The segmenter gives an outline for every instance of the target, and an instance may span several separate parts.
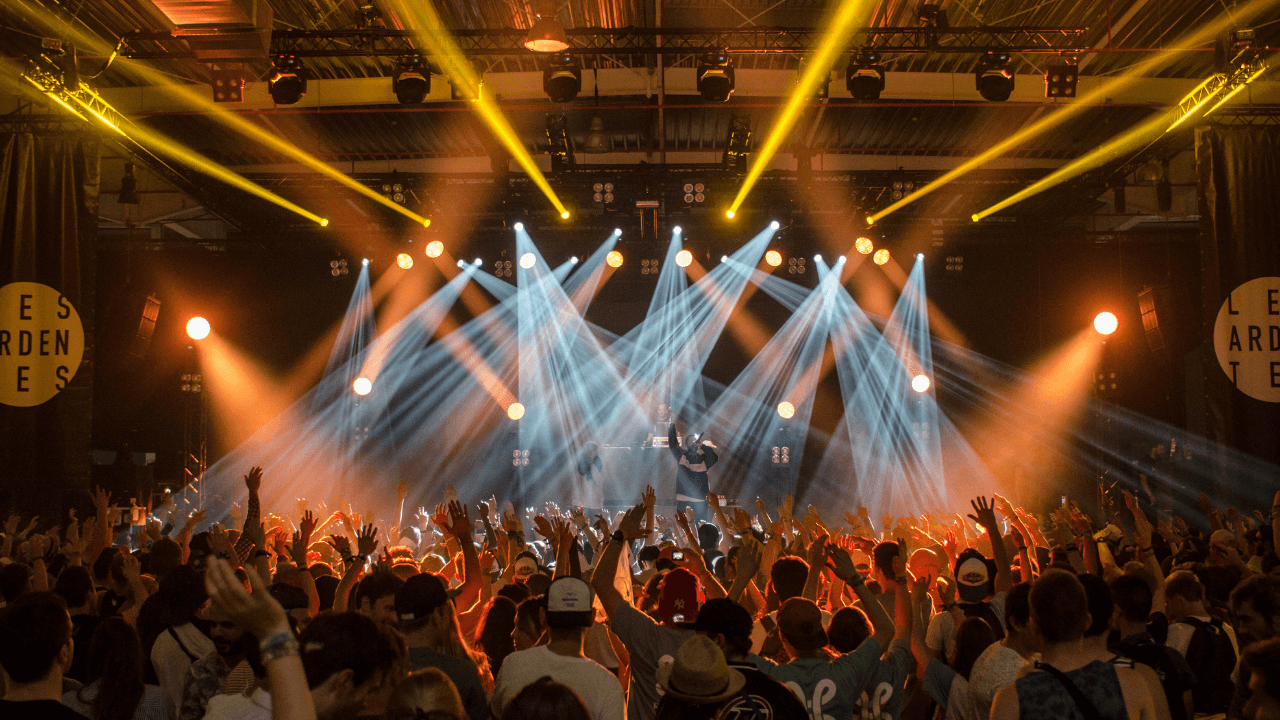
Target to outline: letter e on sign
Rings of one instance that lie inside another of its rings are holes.
[[[85,343],[84,329],[78,313],[67,298],[52,287],[33,282],[16,282],[0,287],[0,403],[11,406],[26,407],[39,405],[49,400],[70,383],[82,362]]]
[[[1224,300],[1217,317],[1214,329],[1214,346],[1217,358],[1229,382],[1233,382],[1238,390],[1257,400],[1275,403],[1280,402],[1280,373],[1274,372],[1280,365],[1280,315],[1276,315],[1277,299],[1280,295],[1280,277],[1261,277],[1246,282],[1235,289]]]

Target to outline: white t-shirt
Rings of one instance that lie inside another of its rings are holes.
[[[203,720],[272,720],[272,706],[271,697],[264,688],[257,688],[251,695],[247,696],[242,693],[234,694],[219,694],[210,698]]]
[[[625,720],[626,704],[621,684],[615,675],[594,661],[586,658],[575,658],[555,654],[546,646],[537,646],[526,650],[513,653],[506,657],[496,678],[491,701],[491,709],[495,717],[501,717],[506,703],[524,688],[546,675],[570,687],[579,695],[593,720]]]
[[[1014,682],[1020,670],[1029,662],[1017,652],[1009,648],[999,641],[989,646],[975,661],[972,667],[969,679],[969,690],[980,716],[989,717],[996,692],[1003,687]]]
[[[217,651],[214,642],[188,622],[160,633],[153,646],[150,657],[160,686],[172,704],[176,715],[180,712],[186,674],[193,662]]]
[[[930,650],[937,651],[945,649],[944,659],[949,662],[954,656],[955,650],[955,623],[950,612],[945,611],[934,615],[929,624],[926,637],[926,645]],[[991,602],[991,609],[1003,626],[1007,593],[1003,591],[995,594]]]
[[[1176,650],[1185,657],[1195,628],[1191,624],[1183,622],[1177,622],[1169,625],[1166,645]],[[1238,658],[1239,652],[1238,642],[1234,630],[1229,624],[1223,623],[1223,628],[1236,652]],[[1209,616],[1196,616],[1197,619],[1207,623],[1213,619]]]

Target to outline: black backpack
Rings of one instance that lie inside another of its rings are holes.
[[[959,606],[966,618],[976,617],[985,621],[991,628],[997,643],[1005,638],[1005,630],[1002,622],[993,609],[990,602],[981,602],[979,603],[960,603]]]
[[[1185,656],[1197,679],[1192,689],[1195,712],[1200,713],[1222,713],[1228,709],[1234,690],[1231,676],[1237,660],[1235,649],[1221,622],[1216,620],[1204,621],[1191,617],[1182,620],[1194,628]]]
[[[1182,696],[1188,688],[1183,686],[1179,680],[1177,666],[1168,653],[1177,652],[1163,645],[1158,645],[1149,639],[1142,642],[1121,642],[1109,648],[1118,655],[1126,657],[1152,668],[1158,676],[1167,699],[1172,720],[1188,720]]]

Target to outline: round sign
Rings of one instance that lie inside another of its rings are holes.
[[[1218,314],[1214,330],[1214,347],[1221,367],[1235,387],[1250,397],[1266,402],[1280,402],[1280,277],[1262,277],[1243,283],[1228,295]]]
[[[70,301],[55,289],[39,283],[17,282],[0,287],[0,403],[11,406],[28,407],[41,404],[49,400],[69,384],[79,368],[83,357],[85,340],[81,319]]]

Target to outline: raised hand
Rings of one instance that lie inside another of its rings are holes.
[[[583,527],[587,525],[588,521],[586,517],[585,512],[580,506],[573,509],[571,518],[574,524],[579,527]]]
[[[995,516],[995,511],[993,505],[989,503],[985,497],[980,496],[970,502],[976,514],[971,514],[967,516],[974,520],[978,525],[987,530],[990,535],[994,535],[998,530],[998,523]]]
[[[808,549],[808,561],[811,567],[817,564],[824,562],[829,536],[824,534],[817,537],[810,545]]]
[[[686,512],[681,512],[677,509],[674,515],[674,519],[678,527],[685,532],[690,532],[689,517],[685,514],[690,512],[690,508],[686,507]]]
[[[780,509],[780,513],[786,520],[794,519],[793,511],[794,499],[791,494],[785,494],[782,505]]]
[[[622,531],[624,537],[631,539],[643,537],[642,522],[647,510],[644,504],[638,504],[626,512],[622,518],[618,529]]]
[[[6,537],[15,537],[20,523],[20,516],[16,514],[11,514],[6,520],[4,524],[4,532]]]
[[[734,508],[734,525],[740,533],[749,533],[752,526],[752,521],[748,512],[742,508]]]
[[[260,640],[281,632],[289,631],[288,615],[280,604],[267,590],[264,582],[251,567],[243,568],[248,576],[252,591],[246,593],[243,583],[239,580],[231,566],[224,560],[215,557],[210,559],[205,575],[205,583],[211,602],[234,622]]]
[[[22,540],[33,531],[40,516],[37,515],[32,517],[27,526],[16,535],[17,540]]]
[[[211,549],[215,555],[226,557],[231,557],[233,550],[233,545],[226,530],[219,525],[215,525],[210,531],[209,538],[209,544]]]
[[[537,515],[533,519],[535,532],[539,535],[549,540],[554,539],[555,535],[554,528],[545,516]]]
[[[262,480],[263,472],[261,467],[256,466],[251,468],[248,474],[244,476],[244,481],[250,494],[257,494],[260,488]]]
[[[151,520],[146,523],[145,530],[147,537],[149,537],[152,542],[158,541],[161,537],[162,526],[159,520]]]
[[[398,482],[397,489],[397,499],[399,503],[403,503],[407,496],[409,487],[403,479]]]
[[[1005,498],[998,494],[993,494],[994,505],[999,512],[1008,518],[1013,519],[1017,517],[1014,509],[1011,503]]]
[[[468,508],[457,500],[455,495],[455,499],[450,501],[448,506],[449,522],[445,529],[448,533],[462,541],[469,541],[471,530],[471,522],[469,516]]]
[[[656,492],[651,485],[647,485],[644,493],[642,497],[643,505],[646,509],[653,508],[656,504]]]
[[[707,500],[708,506],[713,512],[720,508],[720,496],[713,492],[707,494]]]
[[[329,535],[323,540],[332,546],[344,559],[352,556],[350,542],[346,536],[334,535]]]
[[[191,514],[187,521],[187,525],[194,529],[197,526],[207,517],[208,511],[204,509],[200,509]]]
[[[457,501],[458,497],[456,489],[451,485],[447,485],[444,492],[444,497],[447,503],[451,503]]]
[[[121,553],[122,561],[121,571],[126,581],[130,586],[135,586],[141,582],[141,563],[136,557],[128,553]],[[141,602],[144,598],[135,598],[136,602]]]
[[[305,545],[309,545],[311,537],[316,530],[317,524],[314,516],[311,511],[306,511],[302,516],[299,522],[299,533]]]
[[[835,572],[836,576],[847,583],[856,584],[861,578],[848,551],[837,544],[825,544],[826,557],[830,561],[826,564]]]
[[[737,557],[736,564],[736,572],[740,575],[744,574],[748,577],[753,577],[758,573],[761,562],[761,550],[759,544],[752,538],[745,538]]]
[[[361,529],[357,537],[357,545],[358,553],[363,556],[368,556],[373,554],[376,550],[378,545],[377,537],[377,528],[371,525],[364,525]]]

